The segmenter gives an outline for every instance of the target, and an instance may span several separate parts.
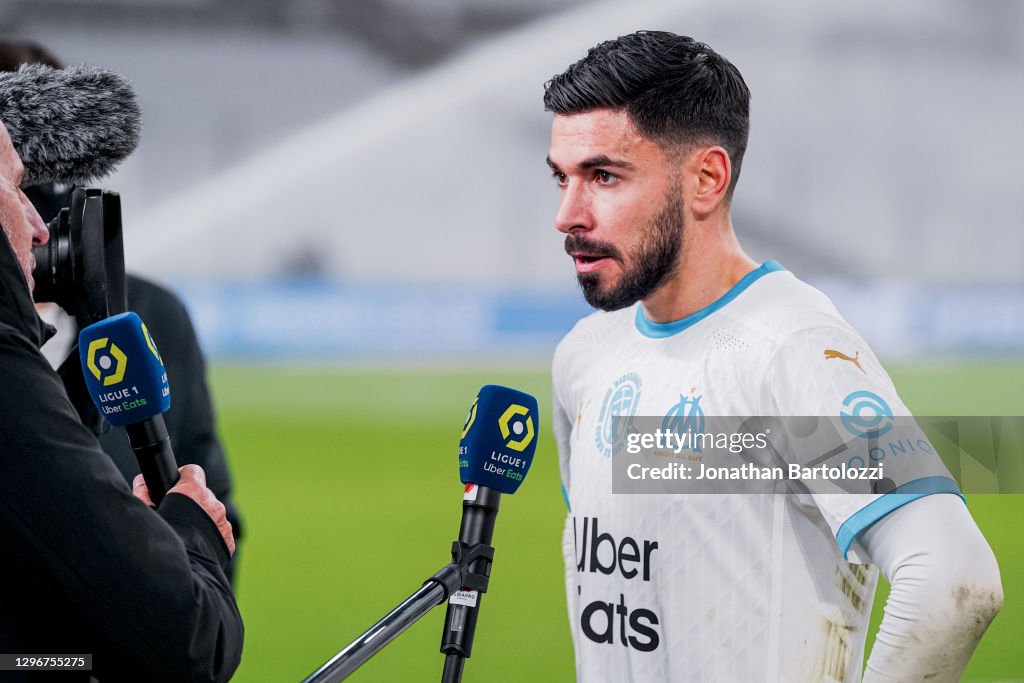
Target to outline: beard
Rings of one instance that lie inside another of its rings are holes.
[[[622,267],[622,274],[618,282],[608,287],[602,287],[600,273],[577,273],[577,279],[585,299],[591,306],[606,311],[613,311],[628,307],[654,293],[666,282],[677,266],[682,245],[685,223],[682,200],[676,196],[668,197],[662,211],[654,217],[643,234],[638,246],[624,259],[618,249],[608,242],[590,240],[581,235],[570,234],[566,237],[565,248],[567,252],[584,251],[617,259]]]

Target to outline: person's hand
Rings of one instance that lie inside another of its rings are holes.
[[[206,478],[204,470],[199,465],[189,464],[179,468],[180,479],[167,493],[176,493],[184,495],[190,498],[200,506],[215,523],[229,549],[231,556],[235,551],[235,543],[232,527],[226,516],[225,506],[218,500],[214,494],[206,485]],[[133,481],[133,494],[148,505],[155,508],[144,480],[143,475],[138,474]]]

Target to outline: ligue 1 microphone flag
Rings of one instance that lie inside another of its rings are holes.
[[[120,427],[141,422],[146,419],[167,411],[170,406],[170,392],[165,368],[156,346],[145,325],[134,311],[116,315],[84,328],[79,334],[79,350],[86,386],[99,411],[112,425]]]
[[[537,401],[532,395],[500,385],[484,385],[470,408],[460,442],[459,460],[462,483],[487,486],[508,494],[515,493],[530,468],[536,448],[539,423]]]

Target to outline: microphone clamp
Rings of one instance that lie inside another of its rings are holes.
[[[488,589],[490,566],[494,556],[494,548],[488,544],[478,543],[472,546],[458,539],[452,543],[452,562],[444,567],[427,580],[424,584],[436,583],[445,589],[445,594],[442,602],[448,600],[450,596],[459,590],[472,590],[486,593]],[[471,569],[471,565],[479,560],[484,561],[486,568],[484,572],[478,572]]]

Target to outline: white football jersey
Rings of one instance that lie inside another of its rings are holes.
[[[580,321],[559,345],[553,363],[554,428],[568,513],[563,545],[578,680],[588,682],[860,682],[866,634],[878,572],[858,555],[858,535],[889,511],[923,494],[957,491],[954,480],[936,477],[896,495],[807,493],[803,495],[740,494],[612,494],[613,418],[627,416],[837,416],[853,402],[865,403],[888,415],[909,415],[883,368],[859,335],[842,319],[828,297],[770,261],[748,274],[719,300],[685,319],[665,324],[650,323],[639,304],[613,313],[598,312]]]

